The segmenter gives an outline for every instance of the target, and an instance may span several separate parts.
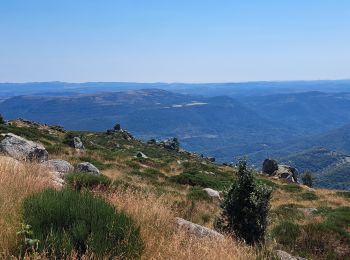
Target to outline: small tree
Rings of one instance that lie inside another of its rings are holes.
[[[302,177],[302,180],[303,184],[309,187],[312,187],[313,185],[313,180],[315,179],[313,175],[310,171],[306,171]]]
[[[5,122],[5,121],[2,115],[0,113],[0,124],[4,124]]]
[[[264,238],[267,226],[267,218],[270,205],[270,201],[272,190],[265,185],[258,185],[255,179],[254,173],[251,170],[247,169],[247,161],[241,160],[238,165],[237,181],[233,184],[226,194],[224,201],[221,206],[223,210],[221,217],[217,222],[217,227],[234,235],[245,240],[247,243],[252,244],[258,243],[264,240]]]

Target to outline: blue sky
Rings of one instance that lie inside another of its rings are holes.
[[[0,0],[0,82],[55,81],[83,82],[88,81],[178,82],[228,82],[241,81],[274,80],[340,79],[350,78],[350,1],[332,0],[237,0],[94,0]]]

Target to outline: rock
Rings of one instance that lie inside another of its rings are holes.
[[[215,157],[207,157],[207,161],[208,160],[211,162],[215,162],[216,158],[215,160]]]
[[[63,160],[49,160],[45,162],[44,161],[43,165],[50,169],[50,170],[54,172],[65,173],[73,172],[74,171],[74,167],[68,162]]]
[[[278,164],[277,161],[270,159],[265,159],[263,163],[262,172],[269,175],[270,176],[276,177],[280,179],[284,179],[290,182],[297,182],[298,174],[298,173],[297,169],[291,166],[287,165]]]
[[[312,214],[318,211],[318,209],[316,208],[296,208],[299,210],[303,212],[305,212],[303,213],[310,215],[308,214]]]
[[[72,143],[74,148],[78,150],[85,150],[85,148],[80,138],[78,137],[74,137],[73,139],[73,143]]]
[[[139,151],[139,152],[136,153],[136,157],[138,158],[142,158],[146,159],[149,157],[147,156],[143,153]]]
[[[171,150],[179,151],[180,147],[179,148],[179,143],[177,139],[178,138],[172,138],[165,140],[161,142],[161,145],[165,148]]]
[[[204,188],[203,191],[205,191],[210,197],[219,199],[219,200],[221,199],[220,192],[210,188]]]
[[[276,252],[278,257],[279,257],[280,260],[307,260],[307,259],[300,257],[295,257],[286,252],[281,250],[277,250]]]
[[[82,172],[89,173],[97,175],[101,173],[100,172],[97,167],[96,167],[92,164],[88,162],[83,162],[79,164],[78,164],[76,168],[77,173],[78,172]]]
[[[276,171],[278,170],[278,164],[275,160],[269,159],[265,159],[263,163],[262,172],[266,174],[271,175]]]
[[[5,154],[18,160],[23,160],[43,162],[48,160],[48,153],[45,148],[45,147],[40,144],[30,141],[18,136],[11,133],[1,135],[5,138],[0,142],[0,151]]]
[[[273,173],[276,176],[281,179],[283,179],[287,180],[291,182],[297,182],[298,172],[295,168],[287,165],[278,165],[278,170]]]
[[[206,237],[219,239],[223,239],[224,237],[223,235],[213,230],[202,226],[185,220],[181,218],[177,217],[176,220],[176,222],[179,227],[184,229],[189,233],[196,236],[201,237]]]

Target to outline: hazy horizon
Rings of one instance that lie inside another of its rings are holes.
[[[84,0],[70,1],[66,0],[56,1],[35,0],[27,1],[13,0],[0,3],[0,82],[43,82],[59,80],[65,82],[173,82],[196,83],[268,81],[331,80],[350,78],[350,33],[350,1],[279,1],[273,0],[260,2],[252,1],[174,1],[100,1]]]

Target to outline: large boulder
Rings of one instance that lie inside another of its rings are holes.
[[[202,226],[185,220],[181,218],[177,217],[176,220],[176,222],[179,228],[185,229],[187,232],[193,235],[200,237],[206,237],[219,239],[223,239],[224,237],[223,235],[213,230]]]
[[[43,162],[48,160],[48,153],[44,146],[40,144],[30,141],[24,138],[18,136],[11,133],[2,134],[3,138],[0,143],[0,152],[10,156],[18,160],[34,161]]]
[[[203,191],[205,191],[208,195],[209,196],[213,198],[216,198],[220,200],[221,199],[220,192],[216,190],[209,188],[204,188]]]
[[[161,142],[161,145],[165,148],[171,150],[179,151],[180,147],[179,148],[179,143],[177,139],[178,138],[172,138],[165,140]]]
[[[56,159],[58,160],[49,160],[43,163],[43,165],[50,169],[50,170],[54,172],[65,173],[73,172],[74,171],[74,167],[68,162],[63,160]]]
[[[278,165],[277,161],[270,159],[265,159],[263,163],[262,172],[266,174],[271,175],[276,171],[278,170]]]
[[[79,172],[83,172],[97,175],[101,173],[100,172],[99,169],[92,164],[88,162],[83,162],[79,164],[78,164],[76,168],[76,171]]]
[[[284,179],[290,182],[297,182],[298,175],[298,171],[296,170],[297,169],[288,165],[278,165],[278,167],[277,171],[275,171],[273,175],[281,179]]]
[[[269,176],[273,176],[277,178],[286,180],[290,182],[297,182],[298,180],[298,173],[297,169],[293,167],[288,165],[278,164],[277,161],[270,159],[265,159],[263,163],[262,172],[269,175]]]

